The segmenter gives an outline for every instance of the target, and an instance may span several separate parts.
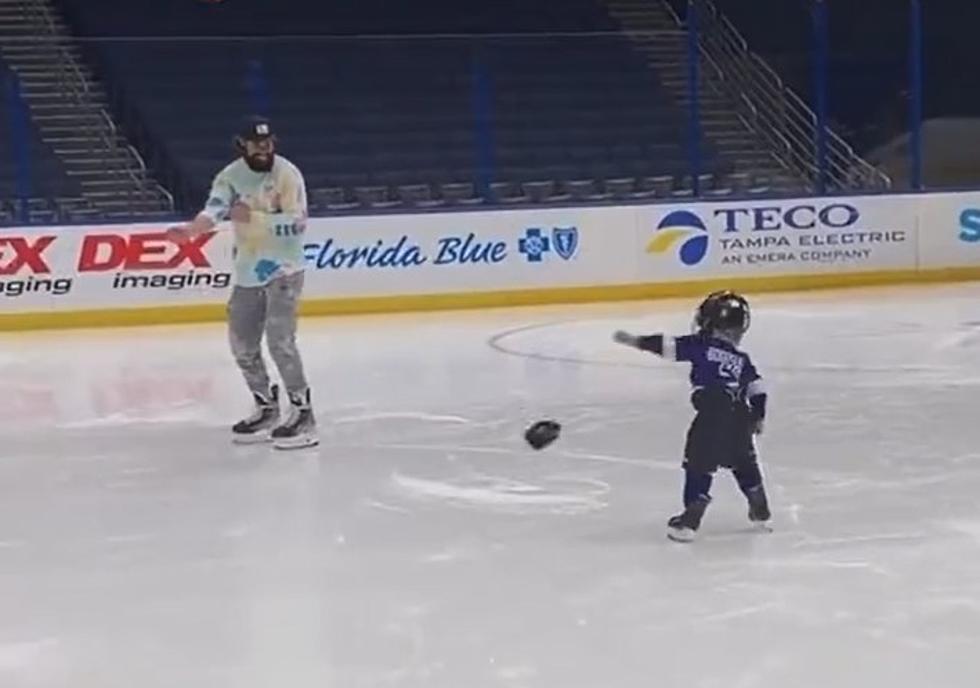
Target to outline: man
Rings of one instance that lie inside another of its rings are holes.
[[[307,216],[307,202],[304,178],[296,166],[276,152],[276,140],[268,120],[251,117],[234,141],[240,157],[216,175],[205,208],[189,223],[168,229],[170,238],[179,244],[216,228],[222,222],[230,219],[234,235],[234,284],[227,310],[231,350],[257,405],[254,413],[232,427],[233,441],[243,443],[271,441],[279,449],[307,447],[318,443],[310,393],[296,341],[297,307],[304,281],[303,235]],[[261,349],[263,333],[291,405],[289,416],[280,424],[278,387],[271,384]]]

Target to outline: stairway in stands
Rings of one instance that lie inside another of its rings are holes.
[[[106,95],[98,81],[83,63],[68,29],[52,7],[44,0],[0,0],[0,55],[20,80],[22,96],[30,108],[31,117],[43,141],[51,147],[63,162],[68,175],[79,182],[83,199],[89,207],[107,219],[162,216],[173,211],[173,202],[168,192],[152,179],[138,153],[118,130],[109,113]]]
[[[805,181],[788,170],[788,165],[746,125],[731,97],[721,86],[715,68],[701,56],[699,99],[700,119],[704,137],[718,150],[722,157],[735,165],[735,171],[767,180],[767,185],[780,190],[800,189],[805,186]],[[630,34],[636,50],[647,56],[647,62],[660,76],[665,88],[683,111],[690,107],[688,34],[667,5],[659,0],[606,0],[610,15]]]

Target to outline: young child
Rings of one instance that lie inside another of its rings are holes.
[[[613,335],[616,342],[656,354],[668,359],[691,364],[692,403],[697,413],[688,431],[684,455],[685,482],[683,496],[684,512],[668,520],[668,538],[685,542],[693,540],[711,499],[710,492],[714,474],[719,467],[729,468],[748,501],[750,521],[764,525],[771,516],[755,449],[754,435],[761,434],[766,413],[767,396],[762,379],[748,355],[738,348],[742,338],[750,326],[750,308],[745,298],[729,290],[711,293],[701,304],[695,315],[695,334],[674,338],[660,334],[637,336],[620,330]]]

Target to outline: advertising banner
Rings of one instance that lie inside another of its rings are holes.
[[[316,299],[513,290],[632,282],[636,273],[634,208],[574,208],[560,209],[310,219],[303,246],[308,268],[305,298]],[[143,306],[188,305],[225,302],[231,283],[231,228],[227,224],[180,247],[164,237],[164,225],[16,228],[0,233],[0,311],[125,308]]]
[[[971,193],[940,194],[923,198],[921,206],[920,264],[923,269],[929,269],[980,266],[980,192]]]
[[[742,277],[826,273],[865,272],[915,268],[917,235],[917,202],[912,196],[759,201],[657,206],[645,208],[638,220],[638,251],[644,258],[638,277],[642,281],[700,280],[721,277]]]
[[[506,305],[519,293],[532,303],[536,292],[574,288],[576,297],[656,296],[658,285],[668,294],[684,283],[756,278],[764,288],[767,278],[782,277],[781,288],[792,287],[792,278],[842,277],[931,271],[940,278],[948,269],[980,269],[980,192],[846,198],[793,199],[610,207],[523,209],[406,215],[359,216],[310,219],[303,239],[308,271],[304,300],[318,302],[322,310],[358,311],[360,299],[401,297],[396,307],[408,308],[430,296],[451,296],[453,304],[464,306],[469,295],[492,295],[479,302]],[[0,230],[0,315],[224,304],[233,281],[231,228],[227,224],[180,247],[166,239],[163,224],[13,228]],[[178,317],[171,311],[160,318]]]
[[[634,281],[637,263],[633,251],[635,215],[634,208],[571,208],[561,209],[338,218],[311,221],[305,248],[308,268],[307,282],[313,295],[324,298],[491,291],[625,283]]]
[[[230,285],[230,237],[221,232],[204,235],[183,246],[176,246],[163,235],[163,226],[143,225],[132,226],[113,225],[107,226],[47,228],[41,227],[21,228],[0,232],[0,311],[70,310],[209,303],[226,300],[223,293]]]

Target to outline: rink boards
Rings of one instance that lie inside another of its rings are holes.
[[[754,291],[980,278],[980,192],[919,195],[838,197],[596,207],[573,207],[383,215],[310,219],[306,233],[307,280],[303,310],[305,314],[336,314],[537,304],[696,295],[722,286]],[[163,237],[164,224],[13,228],[0,231],[0,329],[91,326],[221,319],[231,282],[231,238],[228,224],[184,247],[176,247]]]

